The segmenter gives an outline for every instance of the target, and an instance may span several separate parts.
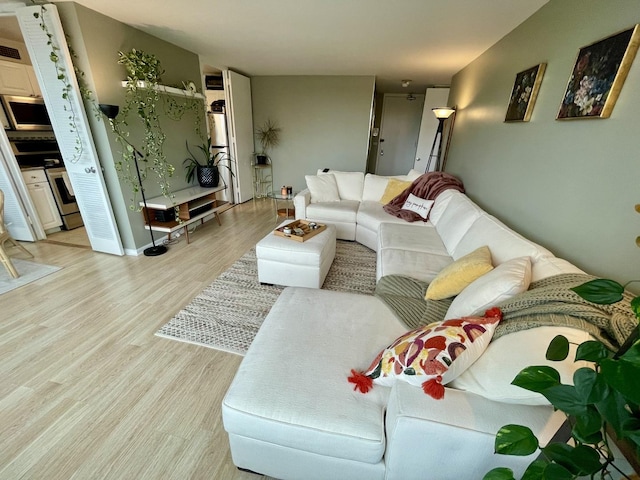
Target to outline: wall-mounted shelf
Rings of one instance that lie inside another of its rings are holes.
[[[205,97],[203,94],[183,89],[161,85],[158,85],[153,88],[160,92],[168,94],[199,99],[205,100]],[[137,86],[144,88],[147,83],[143,81],[139,81]],[[122,87],[127,87],[128,82],[126,80],[121,82]]]

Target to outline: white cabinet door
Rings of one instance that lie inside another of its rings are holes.
[[[26,185],[30,196],[34,204],[42,225],[45,230],[61,226],[62,224],[62,220],[57,209],[51,189],[48,183],[33,183]]]
[[[223,74],[227,108],[228,131],[231,157],[235,160],[236,165],[234,191],[236,203],[242,203],[253,198],[252,171],[252,160],[254,149],[254,136],[252,112],[250,78],[226,69]]]
[[[42,97],[42,92],[39,86],[35,71],[33,67],[28,65],[26,68],[27,74],[29,78],[31,86],[33,96]]]
[[[33,95],[33,91],[30,78],[25,65],[6,61],[0,61],[0,94],[18,95],[29,96]]]

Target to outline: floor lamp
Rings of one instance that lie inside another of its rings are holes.
[[[455,111],[455,109],[447,107],[438,107],[431,109],[438,120],[438,126],[425,171],[427,174],[430,170],[430,166],[433,158],[435,157],[435,166],[434,171],[440,171],[441,165],[442,141],[444,126],[444,121],[450,117]],[[437,150],[435,149],[437,144]]]
[[[99,104],[99,109],[109,120],[113,130],[120,140],[126,143],[132,148],[134,153],[133,157],[143,202],[146,221],[149,228],[152,246],[145,249],[142,253],[146,256],[158,256],[167,252],[167,247],[164,245],[156,245],[151,228],[151,222],[148,209],[143,185],[138,162],[138,156],[144,158],[143,154],[138,150],[118,131],[113,122],[119,112],[119,106],[115,105]]]

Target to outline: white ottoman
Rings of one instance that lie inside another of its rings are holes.
[[[335,256],[336,242],[336,233],[334,225],[327,225],[326,230],[303,242],[299,242],[278,236],[271,232],[260,241],[256,246],[258,278],[261,283],[312,288],[321,288]]]

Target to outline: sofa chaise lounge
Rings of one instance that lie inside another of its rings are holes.
[[[444,399],[435,400],[416,387],[400,381],[389,387],[375,385],[367,395],[355,390],[347,380],[352,369],[365,369],[380,350],[409,329],[380,297],[292,287],[286,288],[269,313],[243,361],[223,401],[222,412],[234,462],[238,467],[282,479],[479,479],[494,466],[508,466],[519,475],[533,458],[494,455],[495,432],[505,423],[527,424],[545,444],[565,420],[541,396],[509,384],[519,370],[528,365],[547,363],[543,356],[550,339],[561,333],[577,344],[590,338],[589,333],[565,326],[540,326],[504,335],[491,342],[483,355],[445,389]],[[339,238],[355,239],[376,250],[378,278],[401,274],[431,283],[441,270],[480,247],[488,246],[494,268],[492,280],[482,295],[469,290],[476,280],[450,303],[457,316],[475,315],[506,297],[497,291],[504,288],[501,272],[514,263],[524,264],[522,291],[532,282],[563,274],[583,274],[581,270],[515,232],[477,206],[465,194],[448,189],[436,198],[428,222],[409,223],[386,217],[378,201],[385,189],[383,177],[346,175],[355,185],[362,178],[361,198],[346,193],[348,199],[314,207],[307,191],[296,198],[296,214],[317,221],[336,222]],[[552,365],[560,371],[564,382],[569,382],[577,365],[568,361]],[[376,218],[375,235],[369,233]]]

